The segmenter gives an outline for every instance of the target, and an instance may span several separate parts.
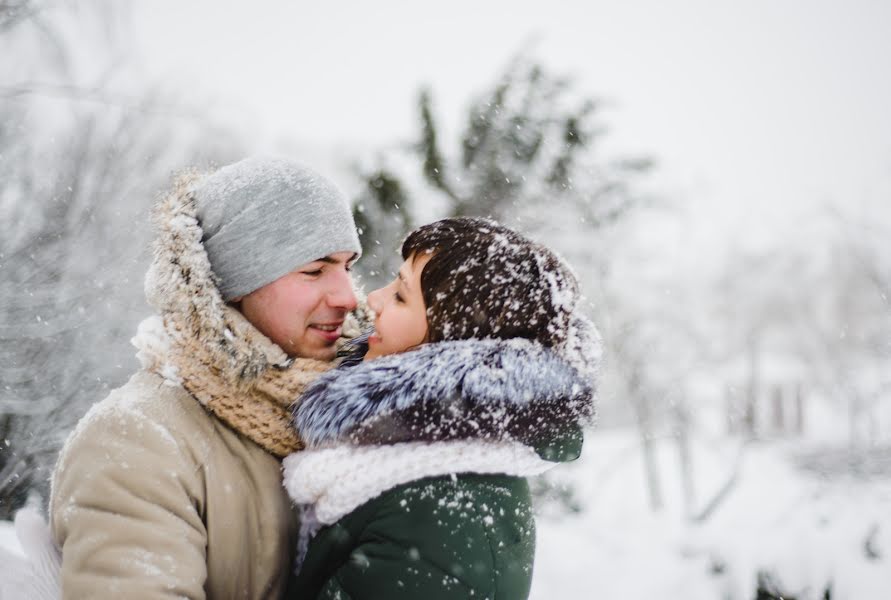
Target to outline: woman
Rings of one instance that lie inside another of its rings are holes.
[[[376,314],[374,332],[359,339],[341,367],[320,377],[301,398],[294,411],[294,425],[308,448],[285,459],[285,486],[303,513],[296,581],[288,598],[321,598],[499,598],[515,600],[529,596],[534,550],[534,522],[526,477],[542,473],[558,463],[579,457],[582,425],[593,414],[592,372],[600,352],[592,326],[574,313],[579,292],[575,278],[552,252],[489,220],[460,218],[442,220],[412,232],[402,246],[403,265],[393,283],[370,294],[367,301]]]

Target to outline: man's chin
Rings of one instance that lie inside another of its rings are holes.
[[[330,361],[334,359],[336,355],[336,347],[334,343],[326,345],[318,345],[294,348],[287,353],[293,358],[304,358],[325,361]]]

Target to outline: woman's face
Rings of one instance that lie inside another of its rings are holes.
[[[364,360],[405,351],[423,343],[427,334],[426,306],[423,297],[420,284],[421,274],[432,254],[412,255],[401,265],[397,277],[388,285],[370,293],[367,300],[370,307],[376,314],[375,330],[369,339],[369,349]]]

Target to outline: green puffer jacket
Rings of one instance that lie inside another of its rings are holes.
[[[534,525],[526,479],[496,475],[461,475],[455,478],[447,477],[429,478],[399,486],[368,502],[331,526],[320,530],[310,545],[292,598],[369,598],[445,600],[455,598],[524,598],[528,596],[534,550]]]
[[[285,458],[285,486],[303,514],[296,584],[286,597],[296,599],[406,599],[443,600],[462,599],[521,600],[528,597],[533,569],[535,529],[527,477],[542,473],[558,463],[576,458],[581,450],[581,425],[592,413],[593,389],[589,380],[557,353],[524,340],[471,340],[425,345],[414,351],[357,364],[348,360],[342,368],[321,377],[305,394],[295,412],[295,424],[308,449]]]

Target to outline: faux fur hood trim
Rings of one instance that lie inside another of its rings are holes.
[[[194,191],[205,175],[190,170],[177,178],[172,191],[154,207],[152,217],[156,232],[153,247],[153,259],[145,278],[144,287],[147,301],[167,322],[170,315],[184,316],[191,326],[188,331],[175,333],[189,336],[211,348],[219,359],[220,366],[226,365],[225,375],[241,379],[251,379],[271,366],[286,368],[292,363],[283,350],[249,323],[242,315],[223,300],[202,241],[204,234],[197,217]],[[360,308],[349,316],[344,325],[344,340],[354,337],[360,333],[369,321],[363,301]]]
[[[184,387],[220,419],[277,456],[284,456],[302,446],[290,425],[289,406],[314,378],[331,368],[331,363],[308,359],[292,359],[222,299],[203,244],[203,232],[197,217],[194,191],[203,176],[190,171],[177,179],[171,192],[157,203],[152,214],[156,234],[153,245],[153,260],[145,278],[145,297],[161,318],[145,322],[133,342],[140,350],[138,356],[147,368]],[[364,324],[364,311],[358,311],[344,323],[344,336],[356,335]]]
[[[315,448],[347,443],[372,444],[476,438],[489,441],[514,440],[532,445],[569,427],[577,426],[593,416],[594,385],[556,352],[524,339],[500,340],[444,341],[425,345],[409,352],[387,356],[327,373],[314,382],[303,396],[294,411],[295,428],[308,447]]]

